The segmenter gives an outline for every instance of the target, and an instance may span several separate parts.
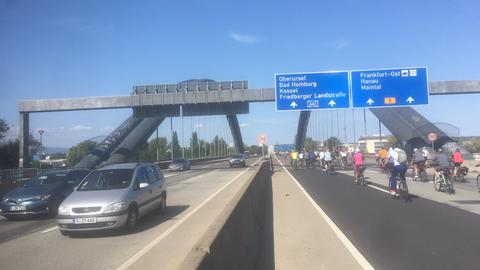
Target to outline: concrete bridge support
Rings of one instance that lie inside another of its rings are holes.
[[[236,153],[243,153],[244,151],[244,146],[243,142],[240,128],[238,120],[236,114],[227,114],[226,116],[229,124],[233,140],[235,145]]]

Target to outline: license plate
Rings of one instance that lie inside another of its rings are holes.
[[[75,224],[89,224],[96,223],[96,217],[90,217],[88,218],[75,218],[74,221]]]
[[[22,211],[26,210],[26,206],[24,205],[19,205],[15,206],[11,206],[10,209],[12,211]]]

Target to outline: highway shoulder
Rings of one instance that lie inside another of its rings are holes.
[[[283,169],[275,172],[272,179],[274,224],[275,265],[277,269],[363,269],[354,256],[332,228],[326,219],[320,214],[312,203],[316,203],[307,198],[304,193],[287,172]]]

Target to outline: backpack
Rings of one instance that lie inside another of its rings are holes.
[[[405,152],[406,151],[404,151],[400,149],[401,150],[396,150],[396,151],[398,155],[398,162],[402,165],[408,164],[407,163],[407,156]]]
[[[456,163],[463,163],[464,161],[460,152],[454,152],[453,157],[453,162]]]

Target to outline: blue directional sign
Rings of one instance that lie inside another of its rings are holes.
[[[387,107],[425,105],[429,105],[429,94],[427,74],[427,69],[424,67],[416,67],[412,68],[387,69],[371,70],[357,70],[351,72],[352,102],[354,108]]]
[[[339,72],[301,73],[289,74],[275,74],[275,85],[276,107],[277,111],[309,110],[324,109],[349,108],[350,104],[348,71],[341,71]]]

